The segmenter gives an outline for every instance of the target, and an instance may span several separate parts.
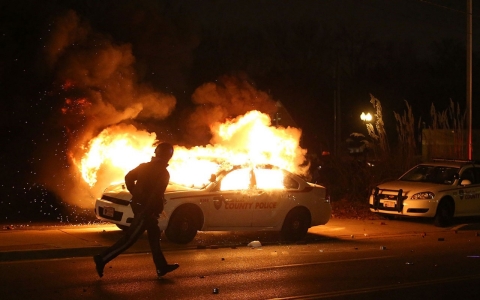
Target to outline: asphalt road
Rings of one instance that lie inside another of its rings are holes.
[[[301,245],[272,245],[255,248],[244,247],[238,248],[198,249],[165,251],[169,262],[178,262],[181,267],[160,280],[156,277],[149,253],[124,254],[107,265],[103,279],[97,277],[93,262],[90,257],[4,262],[0,263],[1,299],[223,299],[320,299],[329,298],[352,299],[477,299],[480,295],[480,237],[465,233],[447,235],[436,234],[423,237],[410,235],[356,240],[339,240]]]
[[[180,268],[159,281],[156,277],[150,255],[141,249],[120,256],[106,266],[104,278],[97,277],[91,256],[75,256],[64,258],[44,258],[5,260],[0,263],[0,293],[2,299],[216,299],[380,299],[478,299],[480,295],[480,238],[477,224],[459,224],[450,228],[437,228],[428,223],[401,221],[347,221],[333,221],[330,226],[313,228],[306,242],[295,244],[287,244],[275,241],[275,235],[260,233],[241,234],[223,233],[201,233],[191,245],[176,246],[164,242],[165,254],[169,262],[179,262]],[[112,232],[92,230],[92,237],[109,236],[104,242],[114,240],[120,233],[112,228]],[[260,248],[249,248],[245,242],[254,238],[260,238],[266,241]],[[39,233],[40,229],[19,230],[16,234]],[[79,240],[90,235],[75,236],[74,230],[65,234]],[[0,243],[13,231],[2,232]]]

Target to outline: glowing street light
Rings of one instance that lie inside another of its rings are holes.
[[[365,114],[363,111],[360,116],[360,119],[364,122],[368,122],[372,121],[372,115],[369,113]]]

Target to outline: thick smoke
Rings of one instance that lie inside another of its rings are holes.
[[[84,111],[90,122],[96,123],[100,127],[120,122],[121,118],[125,119],[138,117],[163,119],[171,113],[175,106],[175,100],[173,96],[154,91],[148,84],[138,82],[134,67],[135,59],[132,53],[131,45],[127,44],[120,45],[113,43],[108,36],[94,32],[87,23],[81,22],[75,12],[69,11],[65,16],[60,17],[52,33],[51,39],[47,46],[47,59],[55,70],[57,83],[62,85],[71,84],[75,89],[84,94],[88,101],[92,103],[91,109]],[[63,89],[68,90],[69,86]]]
[[[156,91],[148,84],[139,82],[134,66],[135,62],[131,45],[114,43],[109,36],[95,31],[73,11],[69,11],[55,20],[50,37],[45,47],[46,60],[55,75],[55,90],[61,109],[59,124],[63,129],[66,139],[66,162],[58,166],[58,157],[53,157],[45,151],[44,179],[48,187],[52,189],[69,202],[73,201],[81,206],[76,199],[89,198],[94,197],[83,182],[72,161],[80,161],[89,140],[105,128],[123,122],[131,122],[135,119],[165,119],[175,108],[176,100],[174,96]],[[55,175],[51,175],[54,168]]]

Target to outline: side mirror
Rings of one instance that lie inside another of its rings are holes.
[[[472,184],[471,183],[471,181],[467,179],[463,179],[462,181],[461,179],[460,185],[464,186]]]

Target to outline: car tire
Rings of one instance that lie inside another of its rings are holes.
[[[454,209],[453,204],[449,201],[445,200],[441,200],[438,206],[436,214],[434,218],[434,225],[438,227],[445,227],[451,225],[452,223],[454,213]]]
[[[193,240],[200,226],[199,218],[199,213],[197,208],[190,206],[185,206],[176,209],[170,218],[169,223],[165,231],[165,235],[169,241],[180,244],[187,244]]]
[[[288,241],[296,241],[304,239],[307,233],[311,223],[311,217],[309,212],[306,208],[298,207],[290,211],[285,218],[281,231],[282,238]]]

